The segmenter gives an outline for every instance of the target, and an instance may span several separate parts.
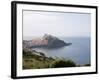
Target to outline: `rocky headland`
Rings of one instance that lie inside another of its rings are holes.
[[[52,48],[58,48],[71,45],[71,43],[67,43],[62,40],[60,40],[60,39],[56,37],[51,35],[45,34],[42,38],[29,40],[24,40],[23,43],[23,47],[26,48],[34,48],[39,47]]]

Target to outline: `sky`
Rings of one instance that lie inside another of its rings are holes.
[[[35,37],[43,36],[45,34],[49,34],[54,36],[67,37],[89,37],[91,33],[91,14],[87,13],[79,13],[63,12],[54,12],[38,11],[23,11],[23,36],[34,36],[32,37],[36,36]]]

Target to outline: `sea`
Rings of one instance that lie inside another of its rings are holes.
[[[45,53],[46,56],[55,58],[70,59],[74,61],[75,63],[79,65],[90,64],[91,62],[90,57],[91,59],[91,42],[90,37],[60,37],[62,38],[58,38],[60,39],[67,43],[73,43],[71,45],[62,47],[60,48],[49,49],[45,48],[33,48],[33,50],[37,50],[36,51]],[[28,37],[27,39],[29,40]]]

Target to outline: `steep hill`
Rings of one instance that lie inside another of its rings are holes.
[[[62,40],[60,40],[60,39],[56,37],[51,35],[45,34],[42,38],[38,39],[34,39],[29,41],[24,40],[23,43],[24,48],[32,48],[36,47],[34,48],[39,47],[52,48],[58,48],[70,45],[72,43],[66,43]]]

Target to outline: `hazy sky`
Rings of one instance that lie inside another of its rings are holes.
[[[29,11],[23,11],[23,36],[43,36],[45,34],[50,34],[56,36],[70,37],[70,36],[72,37],[85,36],[85,37],[90,36],[91,26],[91,16],[90,14],[76,13],[69,13],[65,12],[67,13],[53,12],[45,12]]]

